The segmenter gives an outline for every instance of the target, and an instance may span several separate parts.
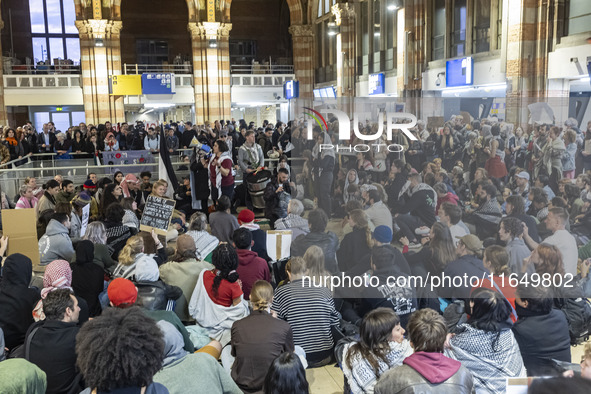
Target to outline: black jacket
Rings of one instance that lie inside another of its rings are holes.
[[[0,283],[0,327],[4,331],[5,346],[10,350],[24,342],[26,332],[28,328],[34,321],[32,316],[32,312],[40,297],[38,290],[28,287],[32,277],[32,261],[27,257],[19,253],[13,254],[6,258],[2,271],[2,280]]]
[[[29,347],[27,360],[35,364],[47,374],[47,388],[46,393],[50,394],[67,393],[77,393],[85,387],[81,383],[81,378],[76,366],[76,354],[75,350],[76,340],[76,336],[79,332],[79,328],[75,322],[69,323],[53,320],[44,320],[36,323],[31,326],[27,333],[27,339],[32,335]]]
[[[449,263],[443,271],[443,274],[448,277],[452,278],[452,282],[444,282],[438,291],[438,294],[442,297],[450,299],[468,299],[472,290],[472,286],[470,284],[470,277],[476,277],[481,280],[489,275],[489,271],[483,266],[483,262],[474,255],[464,255]],[[455,286],[459,283],[459,279],[457,279],[454,285],[453,278],[455,277],[462,277],[462,286]],[[467,275],[467,281],[463,281],[464,275]]]
[[[201,163],[198,154],[194,151],[190,160],[190,169],[193,173],[193,183],[192,187],[194,191],[196,200],[204,200],[208,199],[210,193],[209,182],[209,177],[208,168]],[[185,130],[185,135],[187,132]]]
[[[399,199],[399,195],[404,185],[406,184],[408,176],[408,172],[406,170],[402,170],[402,172],[398,173],[393,181],[388,181],[384,187],[387,195],[388,195],[388,206],[393,209],[397,208],[399,204],[404,202],[404,199]]]
[[[366,232],[364,228],[354,227],[352,232],[345,235],[337,252],[338,264],[340,271],[347,272],[357,265],[366,255],[370,253],[370,249],[367,243]]]
[[[431,227],[436,220],[435,206],[434,201],[435,198],[433,190],[423,189],[424,190],[419,190],[413,193],[410,199],[404,204],[400,204],[396,209],[396,213],[401,214],[405,214],[409,213],[413,216],[420,218],[426,226]]]
[[[47,133],[49,134],[49,145],[47,145],[45,149],[41,146],[45,144],[45,140],[44,133],[42,132],[37,135],[37,140],[38,152],[41,153],[53,152],[53,146],[56,140],[55,134],[51,132]]]
[[[265,206],[265,217],[273,221],[273,222],[282,216],[277,214],[277,209],[279,205],[279,195],[276,191],[280,185],[279,185],[277,177],[273,177],[270,182],[266,186],[264,194]],[[286,182],[283,186],[283,191],[291,195],[292,192],[289,183]]]
[[[339,242],[337,235],[335,233],[328,231],[330,232],[311,232],[305,235],[302,234],[292,241],[291,248],[291,256],[303,256],[308,248],[314,245],[318,246],[323,250],[325,258],[325,266],[326,270],[333,274],[339,272],[336,259],[336,252]]]
[[[552,309],[550,313],[544,314],[540,312],[537,313],[516,305],[517,311],[519,317],[512,330],[519,345],[524,364],[527,370],[528,376],[556,375],[559,371],[557,371],[551,359],[555,359],[567,362],[571,362],[570,339],[568,325],[565,314],[561,311],[557,309]]]

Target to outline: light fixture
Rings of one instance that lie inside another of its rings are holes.
[[[216,48],[218,47],[217,40],[214,38],[210,39],[209,38],[209,42],[208,44],[209,48]]]
[[[441,85],[441,81],[440,77],[443,76],[445,76],[445,72],[441,72],[437,74],[437,77],[435,82],[436,86],[440,86]]]
[[[156,108],[154,109],[163,108],[168,108],[173,107],[176,105],[172,103],[145,103],[144,106],[146,108]]]
[[[97,37],[96,39],[95,37],[94,43],[95,47],[105,47],[103,38],[99,37]]]
[[[387,7],[387,10],[390,11],[395,11],[399,9],[400,8],[400,4],[399,0],[389,0]]]
[[[330,36],[334,36],[338,34],[339,32],[339,28],[335,22],[329,22],[327,25],[327,34]]]

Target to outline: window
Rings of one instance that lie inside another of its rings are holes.
[[[374,0],[373,3],[373,51],[378,53],[381,49],[381,17],[380,0]]]
[[[55,64],[57,59],[62,60],[69,59],[74,64],[79,64],[80,60],[80,48],[78,32],[74,22],[75,18],[74,2],[70,0],[29,0],[33,53],[35,63],[42,62],[49,64]]]
[[[162,62],[167,62],[169,58],[168,49],[168,42],[166,41],[143,39],[138,39],[136,42],[136,55],[138,64],[154,64],[159,65],[164,63]]]
[[[591,9],[589,6],[589,0],[570,0],[569,4],[568,13],[568,34],[571,35],[588,32],[591,31]]]
[[[467,11],[466,4],[468,0],[454,0],[453,13],[453,19],[452,23],[453,29],[451,33],[451,57],[456,57],[465,55],[466,35]]]
[[[318,12],[317,17],[319,18],[331,12],[331,8],[336,2],[336,0],[318,0]]]
[[[490,47],[490,31],[491,9],[491,4],[490,0],[474,0],[474,11],[473,42],[473,52],[476,53],[489,51]]]
[[[446,11],[445,6],[446,0],[435,0],[434,4],[433,13],[432,40],[432,60],[437,60],[445,58],[445,46],[446,24]]]

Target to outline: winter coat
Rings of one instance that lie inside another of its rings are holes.
[[[337,235],[334,233],[329,231],[327,232],[311,232],[306,235],[301,235],[291,242],[291,256],[303,256],[308,248],[314,245],[318,246],[323,250],[325,258],[325,266],[326,270],[333,274],[339,272],[336,259],[336,252],[339,242]]]

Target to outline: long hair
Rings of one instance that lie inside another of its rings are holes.
[[[388,308],[377,308],[366,315],[363,320],[360,327],[360,340],[351,346],[347,354],[345,361],[350,370],[352,368],[354,357],[358,355],[369,363],[372,368],[375,375],[379,378],[379,372],[380,368],[379,363],[381,361],[388,364],[387,356],[390,350],[389,342],[391,339],[391,334],[394,327],[400,324],[400,319],[392,309]]]
[[[136,235],[128,239],[125,246],[124,246],[119,255],[119,262],[124,265],[130,265],[134,263],[136,255],[142,252],[144,248],[144,239],[140,236]]]
[[[499,275],[504,274],[507,278],[510,274],[509,263],[509,257],[508,253],[504,247],[497,245],[491,245],[486,248],[484,252],[484,259],[488,261],[491,267],[491,270],[494,275]]]
[[[565,275],[563,260],[561,252],[556,246],[543,243],[537,247],[536,251],[539,257],[540,261],[535,267],[536,272],[540,274],[548,273],[553,276],[555,274]]]
[[[355,226],[365,231],[366,239],[366,244],[370,249],[373,245],[372,234],[369,225],[367,216],[363,210],[354,210],[348,213],[350,218],[354,222]]]
[[[229,282],[234,283],[240,278],[236,270],[238,266],[238,257],[234,248],[226,243],[220,243],[212,253],[212,262],[217,270],[217,272],[213,282],[212,288],[213,294],[217,297],[219,287],[223,278]]]
[[[273,288],[270,283],[264,280],[257,280],[253,285],[251,289],[250,296],[250,302],[252,306],[253,310],[265,310],[271,305],[273,298]]]
[[[104,210],[111,204],[119,201],[113,194],[113,192],[116,187],[120,187],[119,185],[114,183],[109,183],[105,188],[103,193],[102,194],[100,207],[101,213],[105,214],[104,213]]]
[[[439,222],[435,222],[432,227],[434,237],[430,241],[430,247],[432,256],[435,260],[440,269],[444,269],[448,263],[456,259],[456,251],[451,233],[448,227]]]
[[[309,394],[309,385],[306,379],[305,371],[298,356],[294,353],[290,352],[284,352],[273,361],[264,380],[263,389],[264,394],[283,394],[288,393]]]
[[[303,257],[306,263],[307,275],[313,280],[317,283],[323,283],[323,277],[330,276],[325,267],[325,256],[323,250],[319,247],[315,245],[311,245],[305,252]]]
[[[94,221],[96,222],[89,223],[87,227],[86,232],[82,240],[88,240],[95,244],[106,244],[107,238],[106,233],[106,229],[103,223],[99,221]]]

